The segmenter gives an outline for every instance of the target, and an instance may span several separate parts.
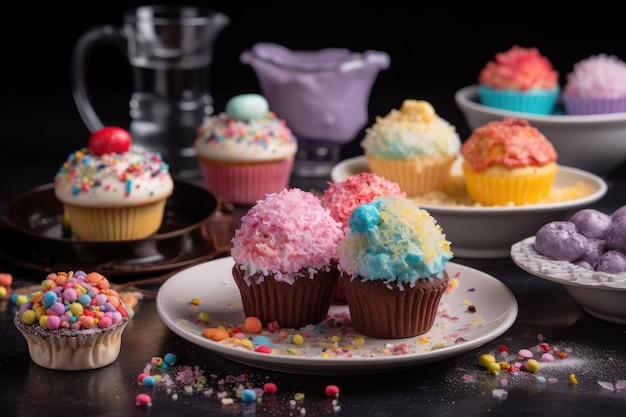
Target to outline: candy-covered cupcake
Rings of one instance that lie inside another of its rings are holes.
[[[487,106],[513,111],[540,114],[552,114],[560,93],[559,75],[548,58],[541,54],[537,47],[527,48],[514,45],[509,50],[495,54],[494,59],[486,64],[479,74],[478,81],[478,92],[480,102]]]
[[[318,197],[309,192],[296,188],[290,188],[266,196],[263,200],[259,200],[241,219],[241,225],[235,232],[231,254],[235,262],[232,270],[234,279],[240,291],[245,315],[258,317],[264,324],[275,322],[282,327],[296,328],[321,322],[327,315],[337,278],[335,255],[336,246],[343,234],[340,224],[331,217],[328,209],[323,208]]]
[[[556,150],[542,133],[525,119],[506,117],[501,120],[490,122],[475,129],[470,136],[463,144],[461,151],[463,159],[462,168],[465,182],[469,196],[475,202],[487,206],[520,205],[537,203],[548,197],[558,171]]]
[[[225,112],[207,118],[198,129],[198,136],[195,145],[204,183],[207,188],[221,198],[231,203],[249,205],[265,197],[266,194],[278,192],[289,186],[289,182],[297,150],[297,140],[285,122],[269,109],[269,104],[263,96],[256,94],[243,94],[232,97],[226,104]]]
[[[562,96],[566,114],[573,115],[584,115],[626,112],[626,62],[613,55],[600,54],[594,55],[575,64],[572,71],[567,75],[567,79]]]
[[[461,142],[454,126],[437,115],[431,104],[426,101],[409,99],[402,102],[401,110],[393,109],[384,117],[377,117],[375,123],[366,130],[366,134],[361,143],[371,171],[391,181],[396,182],[409,197],[441,189],[449,177],[452,165],[459,153]]]
[[[110,364],[116,360],[120,351],[122,334],[130,319],[124,303],[105,277],[98,272],[69,271],[48,274],[38,290],[28,295],[26,301],[19,306],[19,310],[14,319],[14,324],[26,339],[31,358],[37,364],[46,368],[58,370],[85,370],[99,368]]]
[[[346,296],[354,329],[368,336],[382,338],[403,338],[422,334],[432,329],[441,298],[447,287],[449,278],[445,268],[447,263],[453,256],[450,246],[441,227],[431,215],[411,200],[395,196],[386,196],[356,207],[350,216],[348,232],[337,248],[338,268],[341,274],[339,281]]]
[[[71,153],[58,171],[54,179],[54,191],[56,196],[62,203],[72,231],[76,236],[84,240],[109,241],[130,240],[147,238],[157,232],[162,223],[166,200],[173,192],[173,180],[169,172],[169,167],[163,160],[160,154],[132,145],[131,135],[124,129],[117,127],[107,127],[94,132],[90,135],[87,147]]]

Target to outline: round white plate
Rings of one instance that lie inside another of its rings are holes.
[[[514,295],[502,282],[485,273],[459,264],[449,263],[447,269],[451,279],[456,279],[458,284],[452,291],[443,295],[438,314],[432,329],[424,335],[405,339],[393,339],[387,340],[365,337],[365,344],[352,351],[352,357],[342,356],[324,358],[320,356],[322,347],[290,345],[306,353],[302,357],[283,353],[285,346],[276,350],[277,354],[261,353],[216,342],[202,336],[202,328],[224,324],[233,325],[243,322],[244,318],[239,291],[231,275],[231,270],[234,262],[230,256],[190,267],[173,275],[159,289],[156,300],[157,311],[164,322],[172,331],[188,341],[224,357],[243,364],[275,371],[304,374],[360,374],[377,373],[413,367],[451,357],[471,350],[493,340],[509,329],[517,317],[518,305]],[[368,358],[364,355],[382,351],[389,344],[395,344],[405,342],[411,346],[410,353],[395,356],[381,353]],[[332,305],[329,313],[330,317],[345,317],[350,314],[346,305]],[[334,335],[346,337],[339,327],[329,327],[323,332],[326,339]],[[211,320],[207,326],[195,319],[200,312],[206,312]],[[191,304],[192,298],[198,298],[200,302],[197,306]],[[476,312],[467,311],[470,304],[476,307]]]
[[[564,285],[567,292],[590,314],[598,318],[615,323],[626,324],[626,273],[611,274],[589,270],[566,261],[560,261],[538,254],[534,247],[535,237],[532,236],[513,244],[510,253],[512,260],[523,270],[537,277]]]
[[[585,197],[562,202],[517,206],[503,206],[497,207],[421,204],[442,226],[445,234],[451,243],[455,258],[504,258],[509,257],[511,245],[534,233],[543,225],[553,220],[561,220],[571,212],[596,202],[606,194],[608,187],[606,181],[596,175],[571,167],[559,166],[554,187],[570,187],[583,182],[587,184],[592,191]],[[332,170],[330,179],[334,182],[340,182],[349,176],[370,170],[365,156],[358,156],[341,161]]]

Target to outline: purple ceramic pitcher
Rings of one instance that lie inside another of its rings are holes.
[[[329,174],[331,168],[338,160],[340,146],[354,139],[368,121],[368,103],[371,90],[379,72],[389,67],[390,59],[388,53],[368,50],[362,53],[353,52],[343,48],[328,48],[315,51],[293,51],[275,43],[257,43],[240,55],[241,62],[250,65],[256,73],[263,94],[267,99],[272,110],[280,117],[284,119],[298,138],[299,149],[293,174],[303,176],[323,176]]]

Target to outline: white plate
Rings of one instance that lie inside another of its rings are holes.
[[[562,220],[571,212],[596,202],[606,194],[608,187],[605,181],[598,176],[575,168],[560,166],[554,183],[554,187],[567,187],[583,182],[589,185],[592,190],[590,194],[582,198],[561,202],[520,206],[492,207],[421,204],[441,225],[448,239],[452,244],[452,249],[456,257],[467,258],[504,258],[509,256],[511,245],[516,242],[534,233],[543,225],[553,220]],[[370,170],[365,156],[358,156],[341,161],[332,170],[330,179],[334,182],[339,182],[351,175]]]
[[[534,247],[535,237],[531,236],[512,245],[510,254],[513,261],[522,269],[531,274],[544,279],[564,285],[567,292],[590,314],[598,318],[615,323],[626,324],[626,273],[611,274],[589,270],[566,261],[558,261],[537,253]]]
[[[366,337],[364,345],[352,351],[353,357],[340,356],[328,358],[320,358],[321,347],[303,348],[304,356],[296,356],[283,353],[287,343],[275,346],[279,354],[265,354],[216,342],[202,336],[203,323],[193,319],[201,312],[208,313],[211,327],[219,323],[234,324],[243,322],[244,318],[239,291],[231,275],[233,260],[229,256],[191,267],[172,275],[159,289],[156,301],[157,310],[164,323],[174,332],[190,342],[236,362],[269,370],[303,374],[363,374],[384,372],[417,366],[458,355],[480,346],[500,336],[514,323],[518,312],[518,304],[513,294],[503,283],[488,274],[462,265],[448,263],[448,272],[451,278],[457,278],[459,284],[449,293],[444,294],[437,317],[432,329],[424,335],[405,339],[385,340]],[[383,350],[387,343],[395,344],[405,341],[412,346],[411,353],[393,356],[375,352],[374,357],[365,357],[365,353]],[[329,313],[331,317],[346,317],[349,311],[346,305],[332,305]],[[334,335],[340,335],[339,327],[328,327],[324,332],[324,341]],[[200,300],[198,307],[189,303],[194,297]],[[476,312],[471,313],[467,310],[470,303],[476,307]],[[432,348],[445,341],[444,347]]]

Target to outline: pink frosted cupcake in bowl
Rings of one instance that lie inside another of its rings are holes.
[[[572,72],[567,75],[567,82],[563,90],[562,96],[566,114],[571,115],[587,115],[626,112],[626,62],[613,55],[600,54],[594,55],[575,64]]]
[[[552,114],[560,94],[559,75],[548,58],[541,54],[537,48],[526,48],[515,45],[508,50],[496,54],[493,60],[488,62],[479,74],[478,83],[479,100],[483,105],[513,111],[540,114]]]
[[[199,128],[195,145],[204,183],[207,189],[225,201],[236,204],[251,205],[264,198],[266,194],[278,192],[288,186],[297,150],[297,140],[285,121],[269,110],[268,102],[263,96],[256,94],[242,94],[233,97],[228,101],[224,112],[208,117]]]

